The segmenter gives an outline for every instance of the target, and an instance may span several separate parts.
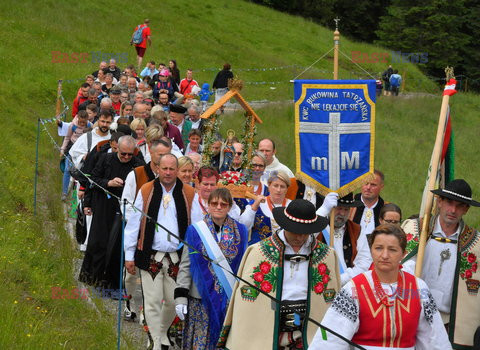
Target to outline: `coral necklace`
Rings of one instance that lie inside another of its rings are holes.
[[[271,196],[267,196],[267,203],[270,210],[271,212],[272,210],[275,206],[272,201],[270,197]],[[286,205],[286,199],[285,197],[281,205],[283,207],[287,206]]]
[[[396,295],[403,295],[402,289],[403,283],[403,275],[400,270],[398,273],[397,288],[395,292],[390,295],[385,293],[377,274],[374,268],[372,271],[372,278],[374,286],[374,290],[375,294],[382,304],[388,307],[394,306],[394,301],[390,301],[389,299]]]

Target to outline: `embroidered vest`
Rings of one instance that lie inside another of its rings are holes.
[[[346,230],[344,236],[344,247],[345,245],[345,241],[349,239],[351,246],[351,257],[348,262],[346,261],[347,267],[354,267],[353,263],[357,254],[357,242],[361,231],[361,227],[357,224],[350,220],[348,220],[346,224]],[[323,234],[324,233],[320,232],[316,239],[322,242],[325,243],[325,239],[323,238]],[[345,254],[345,247],[344,249],[344,259],[348,259],[348,254]]]
[[[151,169],[150,164],[149,162],[149,164],[135,168],[134,171],[136,182],[136,193],[137,195],[139,191],[142,186],[148,182],[153,180],[155,179],[155,175]]]
[[[269,237],[272,235],[271,219],[266,215],[263,212],[260,207],[259,207],[255,215],[254,223],[251,232],[251,236],[248,245],[251,245]]]
[[[153,239],[156,231],[155,223],[157,222],[158,212],[162,196],[162,188],[158,177],[156,180],[146,183],[140,190],[142,194],[143,202],[143,211],[147,213],[153,220],[147,220],[146,216],[142,216],[140,223],[139,235],[136,252],[134,257],[136,266],[144,270],[148,269],[150,259],[152,252]],[[191,186],[184,184],[178,179],[173,192],[173,197],[177,212],[177,220],[180,238],[183,239],[187,228],[190,223],[190,217],[191,207],[195,191]]]
[[[421,309],[420,299],[418,293],[412,293],[412,291],[418,291],[418,288],[415,277],[409,273],[403,272],[403,295],[397,295],[393,306],[389,307],[385,306],[375,295],[365,275],[361,274],[352,279],[355,286],[355,295],[358,299],[359,305],[359,320],[360,324],[359,329],[352,339],[352,341],[361,345],[396,348],[395,347],[405,348],[414,347],[416,340],[416,334],[418,326]]]

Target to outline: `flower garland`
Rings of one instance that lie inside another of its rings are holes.
[[[256,148],[256,145],[254,141],[257,131],[256,124],[252,121],[253,116],[245,113],[244,133],[240,140],[244,147],[244,151],[242,157],[242,168],[246,165],[250,165],[251,159]],[[253,127],[251,126],[253,122]],[[250,158],[248,157],[250,153]]]
[[[203,165],[211,165],[211,160],[213,156],[213,151],[212,153],[211,147],[217,140],[217,135],[219,132],[221,122],[216,115],[211,115],[207,120],[205,124],[205,129],[208,131],[204,134],[203,139],[202,164]]]

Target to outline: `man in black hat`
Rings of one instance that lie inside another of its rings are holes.
[[[179,130],[181,134],[184,147],[188,145],[189,141],[188,139],[188,135],[192,127],[192,122],[185,119],[185,114],[188,110],[186,108],[180,105],[171,104],[169,110],[169,115],[171,123],[176,126]]]
[[[338,264],[334,250],[317,240],[314,235],[326,227],[328,221],[325,217],[317,216],[313,204],[303,199],[295,199],[286,207],[272,208],[273,216],[281,228],[270,237],[249,247],[244,255],[238,275],[251,284],[240,281],[236,285],[229,306],[218,346],[232,350],[243,349],[306,349],[318,327],[306,320],[307,316],[318,321],[322,318],[339,288]],[[265,293],[277,300],[272,301]]]
[[[352,208],[356,208],[362,205],[362,202],[354,199],[353,193],[346,194],[346,196],[339,198],[336,206],[334,210],[334,242],[333,246],[336,252],[339,262],[341,285],[344,285],[355,276],[368,270],[372,262],[371,256],[367,240],[366,235],[361,233],[361,226],[348,219]],[[330,227],[328,226],[318,235],[317,239],[329,245],[330,241]]]
[[[480,232],[466,225],[462,219],[471,206],[480,206],[480,203],[472,199],[472,189],[464,179],[457,179],[450,182],[443,189],[431,190],[437,197],[438,214],[432,218],[429,227],[428,238],[425,250],[421,277],[429,287],[444,321],[448,328],[449,337],[454,349],[472,349],[475,330],[480,326],[480,298],[479,294],[480,274],[478,267],[480,252]],[[405,220],[402,227],[407,235],[407,257],[405,258],[404,269],[410,272],[414,271],[421,225],[419,219]]]

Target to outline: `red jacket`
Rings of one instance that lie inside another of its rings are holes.
[[[73,118],[77,115],[79,108],[80,104],[81,104],[89,99],[86,97],[81,96],[77,96],[74,100],[73,102],[72,111],[72,118]]]

